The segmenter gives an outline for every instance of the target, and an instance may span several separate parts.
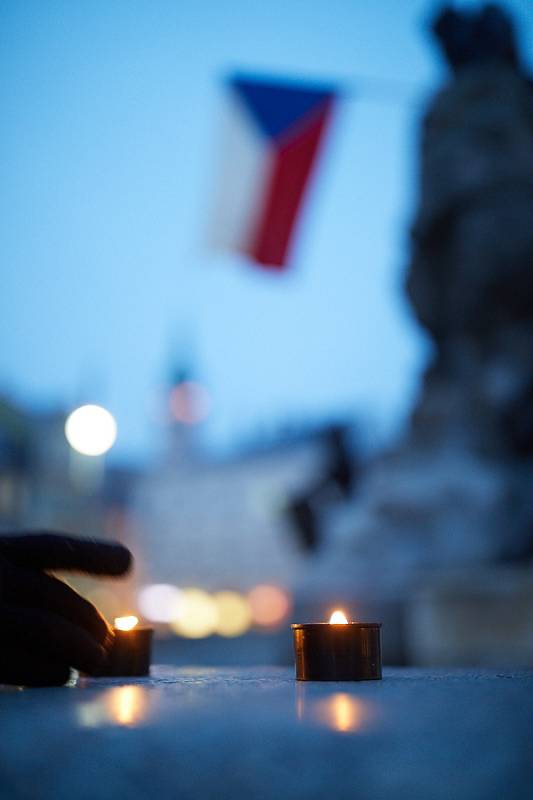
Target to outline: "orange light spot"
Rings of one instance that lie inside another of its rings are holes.
[[[184,381],[172,389],[170,394],[169,403],[171,416],[177,421],[183,424],[192,425],[199,423],[207,417],[209,413],[211,403],[209,394],[205,388],[200,384],[192,381]]]
[[[254,623],[259,626],[270,628],[280,625],[286,618],[290,610],[291,604],[290,597],[286,591],[277,586],[264,584],[265,585],[259,585],[249,592],[248,598]]]

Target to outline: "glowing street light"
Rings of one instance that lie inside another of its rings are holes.
[[[237,592],[231,591],[221,591],[213,595],[218,611],[218,620],[216,628],[216,632],[221,636],[228,637],[235,637],[244,634],[250,627],[252,620],[251,609],[248,600]]]
[[[143,587],[140,591],[138,597],[138,605],[144,617],[152,622],[165,623],[169,623],[180,618],[183,612],[183,598],[182,591],[175,586],[168,584],[152,584]]]
[[[65,435],[70,446],[76,451],[87,456],[99,456],[109,451],[115,442],[117,434],[117,426],[114,418],[109,411],[98,405],[89,404],[80,407],[73,411],[68,417],[65,424]]]
[[[274,585],[260,584],[251,590],[248,595],[248,600],[251,608],[252,618],[255,625],[265,628],[276,628],[286,619],[291,607],[291,599],[288,593],[280,587]]]
[[[218,611],[216,602],[212,595],[200,589],[192,588],[184,588],[182,592],[182,605],[178,617],[170,623],[175,632],[184,637],[194,639],[207,637],[215,633],[218,621]]]

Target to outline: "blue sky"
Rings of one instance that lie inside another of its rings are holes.
[[[407,229],[415,204],[417,126],[424,98],[445,74],[423,28],[434,3],[421,0],[334,0],[253,2],[249,0],[94,0],[74,3],[69,0],[0,0],[0,98],[3,122],[0,134],[0,262],[2,270],[0,388],[30,407],[72,406],[85,400],[103,403],[115,414],[120,432],[113,457],[141,461],[157,452],[163,436],[157,416],[173,354],[192,347],[197,372],[212,394],[212,413],[205,430],[206,445],[223,452],[282,424],[352,414],[365,419],[369,439],[380,440],[396,430],[409,407],[428,348],[400,292],[407,256]],[[281,277],[262,273],[237,256],[210,252],[206,246],[218,165],[225,76],[234,70],[331,82],[345,88],[305,209],[290,270]],[[533,33],[531,5],[525,0],[509,0],[526,32]]]

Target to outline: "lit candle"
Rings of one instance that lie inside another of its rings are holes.
[[[329,623],[292,624],[296,666],[296,679],[307,681],[352,681],[381,679],[381,664],[380,623],[369,623],[349,622],[342,611],[338,610],[332,614]]]
[[[101,675],[116,677],[125,676],[143,676],[149,674],[150,667],[151,644],[153,632],[153,628],[138,625],[138,618],[131,615],[115,619],[114,634],[114,639],[108,654],[107,662],[99,673]]]

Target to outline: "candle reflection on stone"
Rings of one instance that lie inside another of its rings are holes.
[[[316,719],[326,725],[331,729],[342,733],[355,732],[361,729],[368,717],[367,709],[364,703],[360,699],[353,697],[346,693],[335,693],[331,697],[321,700],[316,703],[315,712]]]
[[[376,715],[375,707],[373,703],[347,692],[335,692],[331,694],[323,687],[299,681],[296,685],[295,704],[296,719],[301,723],[326,727],[333,731],[344,734],[361,732],[371,725]]]
[[[108,706],[111,718],[118,724],[124,726],[134,726],[142,720],[146,712],[147,699],[145,693],[146,690],[140,686],[131,685],[118,687],[111,689],[108,696]]]
[[[88,701],[78,703],[76,707],[76,715],[78,723],[84,728],[98,728],[113,725],[132,727],[139,725],[147,718],[149,709],[149,697],[145,688],[137,685],[127,685],[111,688],[95,698]]]

